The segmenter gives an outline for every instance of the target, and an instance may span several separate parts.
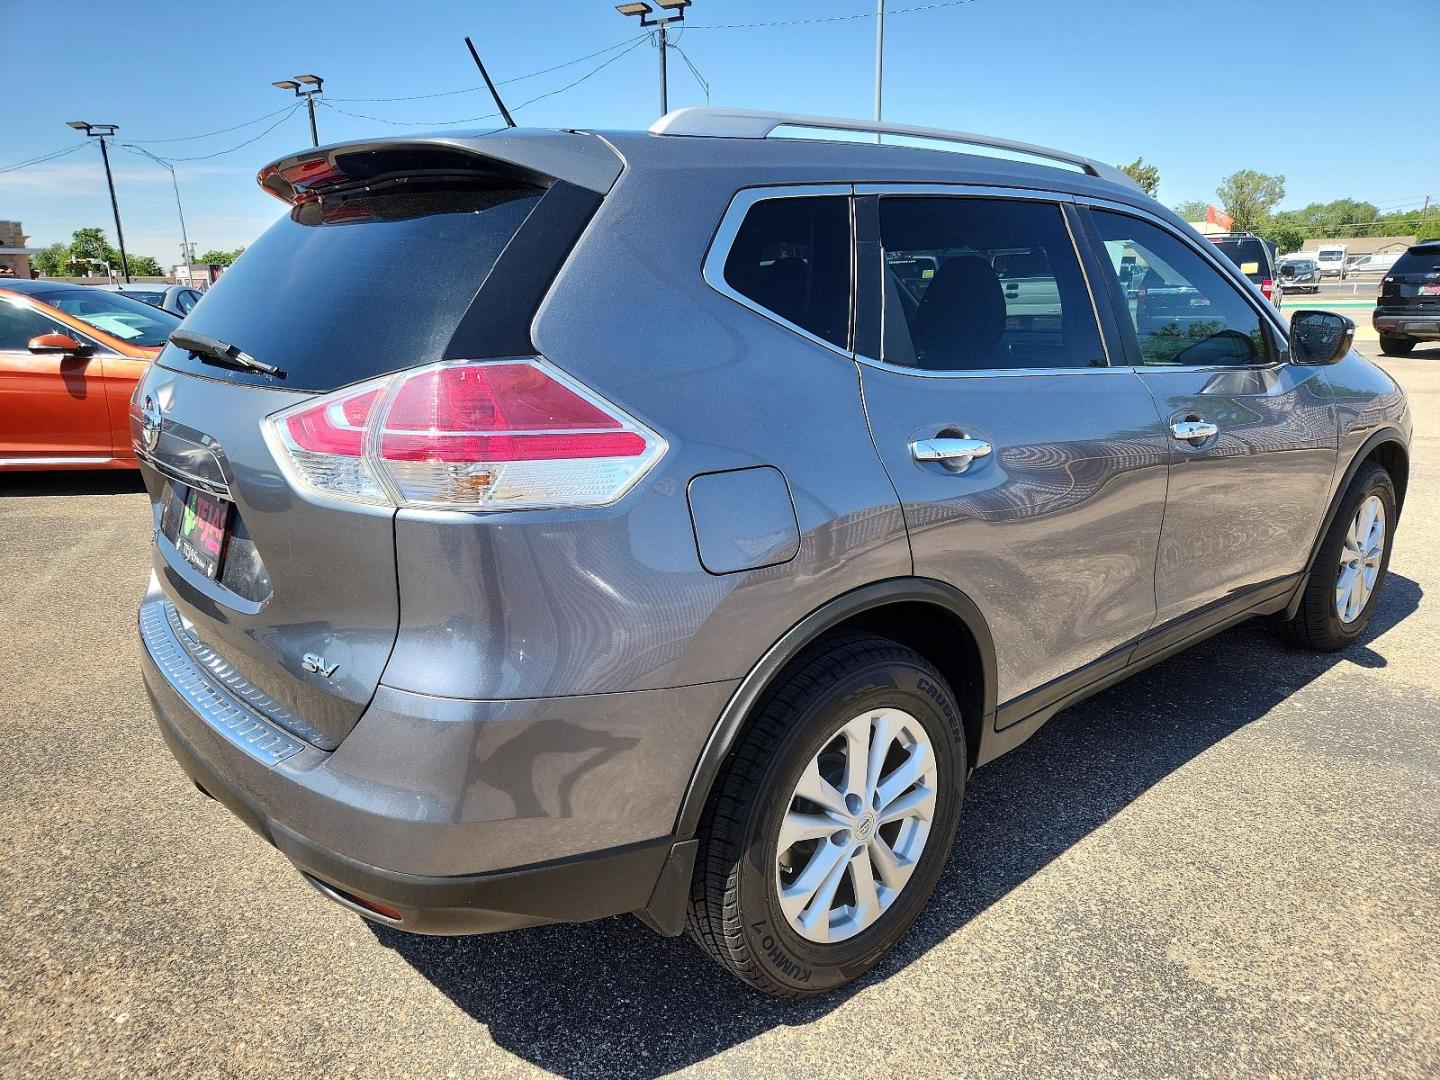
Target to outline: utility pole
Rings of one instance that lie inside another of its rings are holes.
[[[876,27],[875,79],[874,90],[874,118],[877,123],[882,122],[884,47],[885,0],[877,0]],[[877,143],[881,138],[877,133]]]
[[[144,155],[167,169],[171,174],[177,206],[177,210],[182,238],[182,259],[186,267],[186,277],[189,277],[189,266],[191,261],[190,250],[176,174],[174,167],[166,160],[141,147],[131,144],[123,144],[126,148]]]
[[[293,91],[296,97],[303,99],[307,107],[313,147],[319,147],[314,98],[322,92],[324,79],[314,74],[302,74],[296,76],[291,80],[284,80],[273,82],[273,86],[279,89]],[[302,85],[307,88],[302,90]]]
[[[126,284],[130,283],[130,276],[116,194],[108,154],[106,139],[115,135],[118,125],[108,124],[95,124],[79,121],[72,121],[67,124],[74,129],[85,133],[87,137],[94,137],[98,139],[104,165],[116,230],[123,274]]]
[[[655,10],[646,2],[617,3],[616,8],[622,15],[639,17],[641,26],[646,28],[655,27],[658,31],[660,92],[661,115],[668,113],[668,75],[667,70],[668,28],[672,23],[683,22],[686,8],[693,0],[655,0],[659,7],[670,14],[660,18],[651,18]]]

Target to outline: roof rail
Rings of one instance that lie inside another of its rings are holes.
[[[689,107],[673,111],[660,118],[649,129],[652,134],[755,139],[767,139],[777,128],[788,127],[921,138],[1001,150],[1064,163],[1078,168],[1094,177],[1139,190],[1139,185],[1122,170],[1083,156],[1055,149],[992,136],[926,127],[818,116],[715,107]]]

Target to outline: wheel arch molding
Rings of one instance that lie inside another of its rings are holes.
[[[712,729],[681,802],[674,834],[683,837],[694,836],[722,767],[742,735],[753,712],[771,686],[801,653],[826,635],[849,629],[861,629],[897,639],[924,655],[945,674],[961,706],[970,765],[977,761],[980,740],[991,730],[996,706],[996,659],[992,636],[981,611],[969,597],[951,585],[932,579],[907,577],[874,582],[833,598],[800,620],[766,650],[735,690]],[[935,641],[925,634],[933,629],[943,634],[947,628],[954,632]],[[969,672],[960,686],[954,684]]]

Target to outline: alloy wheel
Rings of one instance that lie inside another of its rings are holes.
[[[786,805],[777,843],[776,865],[779,905],[793,930],[808,940],[824,944],[844,940],[868,928],[895,902],[914,871],[929,838],[936,803],[938,772],[931,740],[918,720],[901,709],[871,709],[842,725],[810,761]]]
[[[1386,539],[1386,518],[1384,504],[1378,496],[1372,494],[1365,499],[1357,510],[1347,531],[1341,553],[1335,593],[1336,612],[1342,623],[1350,624],[1360,617],[1374,589],[1380,571]]]

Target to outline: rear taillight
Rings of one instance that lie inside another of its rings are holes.
[[[378,504],[471,510],[605,505],[621,497],[664,453],[665,441],[633,418],[537,358],[496,361],[453,361],[419,368],[344,390],[276,414],[267,421],[279,458],[299,482],[322,494]]]
[[[1269,278],[1264,278],[1261,283],[1261,290],[1264,297],[1268,300],[1273,299],[1274,285],[1273,279]]]

